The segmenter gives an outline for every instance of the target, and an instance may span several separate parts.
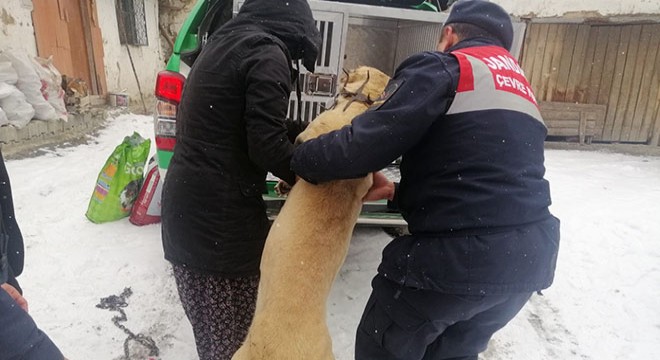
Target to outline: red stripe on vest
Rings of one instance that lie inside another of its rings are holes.
[[[463,92],[470,91],[474,90],[474,78],[472,66],[466,56],[462,54],[457,52],[451,53],[456,57],[459,63],[460,70],[459,75],[459,79],[458,83],[457,92]]]
[[[474,78],[473,69],[466,56],[467,55],[477,59],[485,64],[492,74],[494,85],[496,90],[505,91],[522,97],[538,106],[536,99],[523,71],[516,60],[503,48],[495,46],[480,46],[461,49],[451,53],[459,60],[460,72],[459,83],[457,91],[460,92],[462,88],[462,82],[465,75],[465,81],[472,80],[472,87],[462,91],[474,90]]]

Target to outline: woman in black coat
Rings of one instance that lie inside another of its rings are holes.
[[[305,0],[247,0],[236,17],[212,34],[193,66],[187,79],[177,117],[177,142],[164,184],[162,199],[162,239],[166,259],[172,263],[181,301],[193,328],[200,359],[230,359],[244,339],[253,315],[259,278],[259,262],[269,227],[263,195],[267,171],[292,185],[296,178],[289,165],[293,150],[285,125],[292,79],[298,76],[292,68],[292,60],[302,60],[305,67],[312,72],[320,46],[320,36],[308,4]]]

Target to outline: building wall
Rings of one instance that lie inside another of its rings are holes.
[[[31,13],[33,6],[31,0],[4,0],[0,2],[0,50],[10,48],[24,52],[30,55],[37,55],[36,42],[32,22]]]
[[[524,0],[492,0],[499,4],[515,16],[534,17],[577,16],[603,16],[622,15],[645,14],[660,14],[660,1],[656,0],[583,0],[579,1],[571,0],[540,0],[536,1]]]
[[[115,0],[96,1],[99,23],[102,34],[104,53],[104,65],[108,91],[125,91],[130,95],[133,104],[139,103],[140,97],[137,82],[131,64],[126,46],[120,44],[117,18],[115,8]],[[32,0],[1,0],[0,5],[0,49],[10,48],[23,51],[29,55],[37,56],[37,49],[32,18],[33,5]],[[158,0],[145,0],[145,11],[149,46],[130,46],[130,50],[143,94],[147,98],[152,97],[156,74],[165,67],[161,51],[158,26]]]
[[[165,67],[161,52],[158,25],[158,0],[144,0],[148,42],[148,46],[130,46],[128,51],[126,45],[120,45],[118,25],[114,1],[96,1],[103,41],[104,53],[104,62],[108,92],[125,91],[130,95],[132,104],[140,103],[140,94],[138,90],[138,84],[130,62],[129,51],[133,61],[143,96],[148,102],[153,96],[153,91],[157,73]],[[148,111],[150,108],[147,102]]]
[[[538,100],[565,103],[594,104],[605,106],[604,117],[596,118],[594,139],[598,141],[642,143],[658,145],[660,138],[660,48],[660,24],[649,21],[628,24],[584,23],[564,23],[532,22],[528,27],[521,64]]]
[[[160,35],[163,58],[169,58],[172,52],[173,44],[175,42],[178,31],[197,1],[195,0],[159,0]]]

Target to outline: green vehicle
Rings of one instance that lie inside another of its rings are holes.
[[[392,75],[397,64],[411,54],[420,51],[434,48],[438,38],[441,25],[446,18],[446,14],[438,13],[436,7],[429,3],[409,9],[330,1],[308,0],[323,38],[323,45],[317,61],[315,73],[307,73],[301,67],[303,91],[299,100],[294,90],[291,95],[289,117],[295,120],[310,121],[331,104],[336,94],[337,80],[343,69],[366,65],[376,67]],[[161,178],[165,177],[175,144],[175,130],[176,114],[186,77],[196,58],[211,32],[226,22],[236,13],[244,0],[198,0],[180,29],[165,70],[158,74],[155,91],[157,102],[155,114],[155,137],[158,164]],[[364,203],[358,224],[379,226],[399,232],[408,226],[400,213],[388,210],[385,201]],[[263,194],[271,220],[277,215],[285,199],[277,195],[274,190],[277,179],[269,175],[267,182],[268,193]],[[398,163],[383,170],[390,179],[397,181],[399,177]],[[375,43],[380,44],[378,53],[372,50]]]

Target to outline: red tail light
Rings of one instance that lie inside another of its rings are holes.
[[[184,76],[178,73],[170,71],[162,71],[158,73],[156,82],[155,95],[157,98],[173,102],[177,104],[180,102],[185,80]]]
[[[177,72],[167,71],[161,71],[157,77],[155,91],[156,100],[155,123],[155,134],[156,146],[158,150],[169,151],[173,151],[176,141],[175,136],[177,107],[180,102],[185,81],[185,77]]]

